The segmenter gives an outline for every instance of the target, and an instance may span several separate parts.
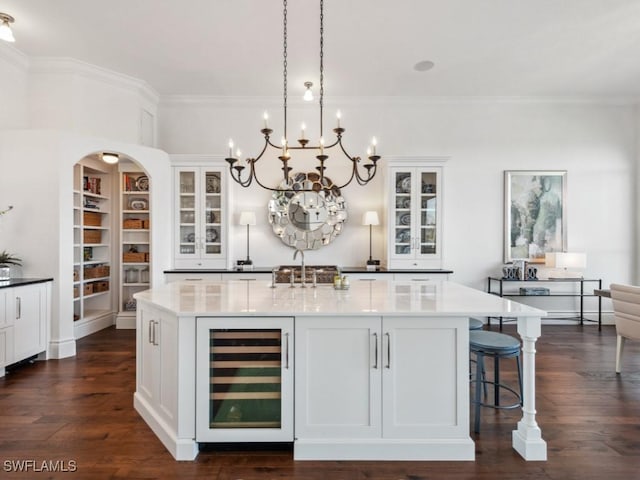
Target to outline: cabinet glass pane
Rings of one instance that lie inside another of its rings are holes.
[[[281,428],[281,368],[282,334],[280,329],[210,329],[209,335],[209,425],[211,429],[224,428]]]
[[[195,193],[195,172],[180,172],[180,193]]]
[[[420,254],[435,254],[437,242],[436,234],[437,216],[437,193],[436,173],[430,172],[421,172],[420,178]]]
[[[397,255],[411,254],[411,243],[412,239],[411,234],[412,182],[412,173],[407,171],[395,172],[394,183],[395,181],[394,220],[394,250]]]

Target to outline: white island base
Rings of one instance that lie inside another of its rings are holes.
[[[336,291],[328,286],[304,289],[281,286],[272,289],[266,282],[244,281],[189,284],[176,282],[137,294],[137,386],[133,401],[136,409],[176,460],[194,460],[201,442],[293,442],[295,460],[475,460],[475,449],[470,434],[468,318],[472,316],[509,316],[518,318],[518,331],[523,341],[524,414],[513,434],[513,447],[527,460],[546,460],[546,446],[535,418],[535,342],[540,334],[540,318],[545,312],[449,282],[388,282],[379,280],[354,282],[349,291]],[[213,355],[213,337],[223,331],[275,331],[279,342],[277,358],[279,415],[278,424],[265,428],[248,424],[243,428],[224,427],[213,415],[216,394],[232,399],[236,393],[214,394],[220,358]]]

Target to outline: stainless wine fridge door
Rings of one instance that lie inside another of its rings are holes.
[[[210,318],[197,318],[196,417],[196,442],[254,442],[293,441],[293,318]]]

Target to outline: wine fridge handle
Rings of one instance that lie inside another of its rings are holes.
[[[285,334],[285,368],[289,370],[289,334],[287,331]]]

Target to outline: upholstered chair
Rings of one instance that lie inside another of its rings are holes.
[[[625,339],[640,340],[640,287],[617,284],[611,284],[610,288],[613,305],[617,337],[616,364],[616,373],[620,373],[621,369],[621,361]]]

